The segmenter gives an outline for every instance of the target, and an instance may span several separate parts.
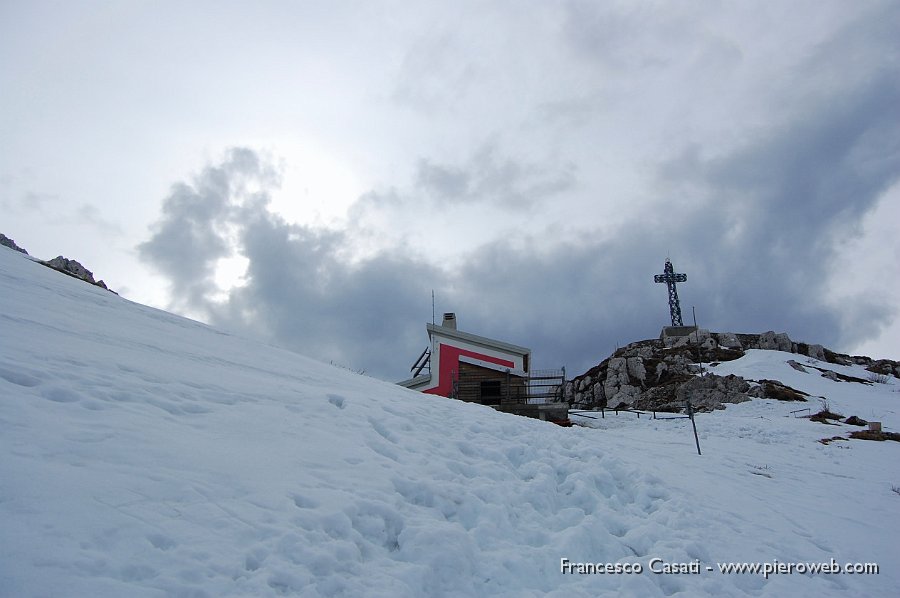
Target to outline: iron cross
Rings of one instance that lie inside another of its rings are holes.
[[[682,318],[676,286],[676,282],[685,282],[687,279],[687,275],[682,273],[675,273],[671,261],[667,258],[665,265],[663,274],[654,276],[655,283],[666,283],[668,290],[670,311],[672,326],[683,326]]]

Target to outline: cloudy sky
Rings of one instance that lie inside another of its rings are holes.
[[[652,282],[668,255],[689,280],[678,288],[687,321],[694,306],[702,327],[742,332],[779,331],[838,350],[900,359],[900,4],[895,1],[726,2],[484,1],[85,1],[0,0],[0,230],[39,258],[63,255],[79,260],[127,298],[176,312],[385,379],[402,379],[426,344],[434,291],[437,313],[456,311],[461,329],[533,348],[535,364],[580,373],[626,343],[655,336],[668,321],[667,290]]]

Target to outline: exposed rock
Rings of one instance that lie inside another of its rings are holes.
[[[730,349],[737,349],[739,350],[743,348],[736,334],[732,333],[721,333],[717,335],[717,341],[719,346]]]
[[[607,403],[606,399],[606,395],[604,389],[604,385],[598,381],[591,388],[591,396],[594,400],[595,404],[602,405]]]
[[[759,335],[756,345],[751,347],[752,348],[767,350],[778,350],[787,352],[791,352],[793,348],[793,343],[787,334],[783,333],[776,333],[772,330]]]
[[[806,354],[810,357],[822,361],[826,361],[825,350],[823,346],[818,344],[812,344],[807,346]]]
[[[15,241],[5,236],[4,234],[0,233],[0,245],[7,247],[14,250],[28,255],[28,252],[24,249],[18,246]]]
[[[806,401],[807,393],[792,388],[778,381],[765,379],[760,381],[760,384],[764,398],[773,399],[781,401]]]
[[[751,400],[747,393],[750,389],[750,384],[742,378],[734,375],[720,376],[712,374],[693,378],[679,387],[676,393],[676,399],[682,402],[690,400],[695,410],[700,411],[707,411],[722,408],[724,403],[738,403]]]
[[[615,404],[613,401],[617,396],[623,386],[629,386],[630,379],[627,370],[627,359],[623,357],[617,357],[609,360],[606,378],[603,384],[603,393],[606,398],[608,404]]]
[[[871,363],[867,364],[865,369],[873,373],[888,376],[895,376],[900,377],[900,364],[886,359],[881,359],[879,360],[871,361]]]
[[[805,368],[800,364],[794,360],[788,360],[787,362],[792,368],[796,370],[804,373],[808,373],[807,369]]]
[[[622,357],[615,357],[610,359],[607,368],[607,373],[604,385],[606,387],[613,387],[628,383],[627,370],[627,359]]]
[[[684,406],[683,401],[679,401],[676,396],[680,383],[674,381],[664,385],[652,387],[643,393],[632,405],[633,408],[645,410],[651,410],[669,412],[680,412]]]
[[[641,396],[641,389],[637,387],[629,385],[622,385],[611,398],[607,396],[607,403],[620,407],[629,407],[633,405],[636,400]]]
[[[839,381],[856,383],[867,384],[872,384],[873,381],[837,372],[813,365],[809,365],[810,368],[818,370],[822,376],[834,381]]]
[[[762,384],[755,383],[757,384],[751,384],[751,388],[747,393],[748,396],[754,398],[765,398],[765,390]]]
[[[872,367],[875,372],[900,372],[898,362],[879,362],[866,358],[836,354],[818,345],[793,342],[787,334],[771,331],[761,334],[712,333],[707,330],[685,327],[681,329],[665,329],[659,338],[632,343],[619,349],[612,355],[573,381],[572,401],[586,407],[630,408],[663,411],[676,411],[682,408],[686,397],[690,395],[698,410],[716,409],[725,403],[746,401],[751,398],[803,401],[806,395],[777,381],[763,380],[757,383],[732,377],[725,383],[717,376],[708,374],[700,363],[719,362],[740,358],[746,349],[763,349],[787,351],[832,363],[853,362]],[[828,372],[810,360],[808,365],[792,359],[789,364],[799,371],[809,372],[813,369]],[[834,374],[840,380],[872,383],[861,380],[850,380],[845,374]]]
[[[665,347],[682,346],[685,344],[687,335],[696,330],[696,327],[692,326],[666,326],[661,331],[659,339]]]
[[[665,363],[668,365],[667,372],[670,375],[687,375],[692,373],[691,368],[693,364],[691,359],[683,354],[675,354],[665,359]]]
[[[704,329],[699,329],[682,336],[664,336],[663,342],[666,347],[674,348],[690,346],[695,347],[700,346],[708,349],[717,346],[716,342],[712,337],[709,331]]]
[[[630,378],[638,380],[643,386],[646,376],[646,371],[642,357],[638,356],[639,357],[631,357],[627,359],[627,373]]]
[[[829,363],[844,365],[853,365],[855,362],[847,355],[835,353],[825,348],[825,360]],[[864,365],[866,361],[871,362],[871,358],[862,357],[863,363],[859,363],[859,365]]]
[[[774,331],[769,331],[760,335],[758,340],[756,344],[753,348],[764,350],[777,350],[777,345],[775,341],[775,335]]]
[[[656,381],[659,382],[664,374],[665,374],[668,368],[664,360],[657,363],[655,370],[656,377]]]
[[[575,396],[575,385],[571,381],[564,383],[563,390],[563,400],[566,402],[571,404],[574,400]]]
[[[116,292],[108,288],[103,280],[98,281],[94,279],[93,273],[76,260],[71,260],[62,256],[58,256],[50,261],[41,261],[40,263],[46,266],[104,289],[114,293]]]
[[[96,284],[92,272],[88,270],[81,264],[77,261],[68,259],[62,256],[58,256],[45,263],[50,267],[86,281],[92,284]]]
[[[580,380],[579,379],[578,390],[582,391],[590,387],[593,380],[589,374]]]
[[[788,352],[794,352],[795,346],[787,334],[783,333],[780,333],[775,336],[776,343],[778,350]]]
[[[861,431],[854,431],[850,433],[850,437],[856,439],[879,441],[891,440],[900,442],[900,433],[876,431],[870,430],[863,430]]]
[[[874,382],[825,369],[814,360],[846,365],[855,364],[868,368],[873,376],[900,376],[900,362],[839,354],[818,345],[792,341],[787,334],[770,331],[762,334],[716,333],[690,327],[675,329],[667,327],[659,338],[635,342],[619,349],[612,355],[573,380],[572,402],[587,408],[605,407],[663,411],[681,411],[686,397],[690,397],[693,405],[699,411],[721,408],[726,403],[747,401],[752,398],[766,398],[787,401],[806,401],[806,394],[775,380],[747,381],[735,376],[722,377],[702,372],[699,363],[720,362],[741,358],[747,349],[764,349],[791,352],[804,358],[787,362],[795,369],[809,373],[816,370],[832,380],[868,384]]]

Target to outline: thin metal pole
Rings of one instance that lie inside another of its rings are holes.
[[[700,448],[698,436],[694,416],[694,411],[690,400],[687,400],[687,406],[688,412],[692,425],[695,438],[696,448],[697,446],[698,455],[702,455]]]
[[[697,324],[695,308],[696,307],[692,306],[692,311],[695,330],[695,337],[697,344],[698,358],[700,373],[702,377],[704,375],[702,357],[699,338],[699,328]]]

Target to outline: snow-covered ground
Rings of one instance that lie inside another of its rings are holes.
[[[816,439],[849,433],[850,426],[826,426],[790,415],[801,404],[754,401],[696,417],[703,456],[697,456],[689,421],[638,419],[632,414],[582,421],[595,427],[565,428],[406,390],[136,304],[43,267],[8,249],[0,253],[0,596],[510,596],[801,596],[892,595],[900,585],[899,518],[900,443],[852,441],[822,445]],[[715,369],[755,378],[773,378],[828,399],[833,411],[883,421],[886,429],[897,430],[898,381],[869,386],[831,381],[786,367],[786,353],[755,352]],[[719,573],[717,562],[826,562],[879,563],[878,575]],[[562,557],[574,562],[640,564],[642,573],[568,574],[559,571]],[[654,557],[666,563],[700,563],[698,574],[655,574],[648,569]]]

